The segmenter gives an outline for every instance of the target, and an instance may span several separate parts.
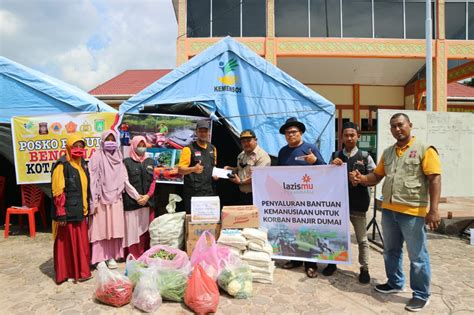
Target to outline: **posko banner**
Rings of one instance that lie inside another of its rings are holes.
[[[51,181],[51,167],[66,151],[66,144],[68,136],[79,133],[85,141],[87,153],[86,158],[87,160],[100,145],[101,135],[104,131],[111,128],[115,120],[117,114],[110,112],[96,112],[92,113],[67,113],[51,115],[33,116],[21,116],[13,117],[11,122],[17,184],[48,183]]]
[[[163,114],[124,114],[119,125],[120,137],[124,157],[129,157],[130,143],[131,139],[136,136],[144,136],[147,142],[147,157],[154,159],[154,172],[157,183],[178,184],[183,184],[184,180],[182,175],[178,174],[178,166],[181,154],[183,148],[189,145],[196,140],[196,125],[199,120],[208,120],[210,128],[209,137],[209,142],[212,134],[212,125],[209,119],[205,117]]]
[[[349,224],[349,211],[347,169],[344,163],[344,166],[325,165],[321,166],[298,166],[258,167],[252,169],[253,202],[259,209],[260,226],[268,230],[268,238],[273,248],[273,258],[344,264],[351,263]]]

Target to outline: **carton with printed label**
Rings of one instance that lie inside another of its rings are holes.
[[[259,215],[258,208],[252,204],[247,206],[227,206],[223,207],[221,216],[222,224],[222,229],[231,229],[254,228],[259,228]]]

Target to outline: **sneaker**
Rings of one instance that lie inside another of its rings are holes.
[[[114,259],[110,259],[107,261],[107,265],[109,269],[116,269],[118,266],[115,260]]]
[[[363,284],[366,284],[370,282],[370,275],[368,269],[369,268],[360,268],[359,282]]]
[[[379,292],[384,294],[397,293],[405,291],[403,289],[397,289],[392,287],[387,283],[384,284],[382,284],[376,285],[374,289]]]
[[[67,278],[67,282],[72,282],[70,283],[75,282],[75,279],[73,278]]]
[[[96,269],[102,268],[103,267],[107,267],[107,265],[105,261],[101,261],[103,262],[98,263],[96,267]]]
[[[405,309],[405,310],[413,312],[417,312],[422,310],[425,306],[429,305],[429,298],[428,300],[424,300],[417,298],[413,298],[406,304]]]
[[[337,265],[335,264],[328,264],[326,268],[322,272],[324,276],[330,276],[334,274],[334,273],[337,269]]]

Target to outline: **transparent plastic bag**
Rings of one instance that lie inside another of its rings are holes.
[[[233,255],[231,258],[224,263],[224,267],[219,276],[217,281],[219,286],[224,290],[230,295],[236,298],[241,299],[245,299],[251,297],[253,289],[252,282],[253,281],[252,272],[249,265],[238,257]]]
[[[174,269],[162,269],[157,271],[156,284],[162,298],[166,300],[179,302],[183,301],[188,279],[187,274],[180,270]],[[155,265],[150,268],[157,268]]]
[[[126,276],[122,275],[117,271],[109,270],[105,263],[100,263],[97,268],[98,271],[96,279],[96,287],[94,297],[102,303],[118,307],[128,304],[132,298],[133,284]]]
[[[162,299],[157,286],[157,276],[155,270],[144,270],[134,290],[131,302],[133,306],[145,312],[152,313],[156,311],[160,307],[162,303]]]
[[[143,271],[147,270],[148,266],[144,263],[137,260],[135,258],[132,254],[129,254],[126,259],[126,265],[125,274],[133,284],[135,286],[138,282],[143,272]]]

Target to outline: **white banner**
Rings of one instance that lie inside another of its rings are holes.
[[[299,166],[257,167],[252,169],[253,202],[259,209],[260,226],[268,229],[268,237],[273,249],[273,258],[343,264],[351,264],[347,167],[343,166]]]

